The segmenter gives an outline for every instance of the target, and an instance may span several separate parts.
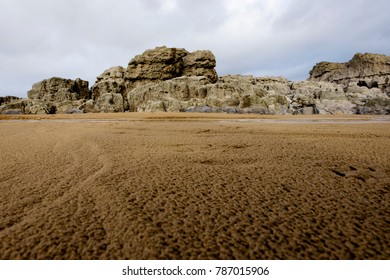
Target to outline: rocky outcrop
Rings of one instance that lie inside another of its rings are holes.
[[[89,85],[88,81],[81,80],[79,78],[75,80],[59,78],[60,77],[54,77],[49,79],[44,80],[33,85],[31,90],[27,92],[29,99],[36,99],[46,101],[61,102],[66,101],[70,101],[84,99],[90,99],[90,94]]]
[[[183,68],[181,76],[203,76],[207,78],[211,83],[217,82],[218,76],[214,68],[216,67],[216,59],[211,51],[205,50],[207,51],[196,51],[187,55],[183,57]]]
[[[205,76],[213,83],[217,81],[218,77],[215,69],[216,63],[214,55],[209,51],[198,51],[191,53],[184,49],[180,48],[168,48],[164,46],[145,51],[144,53],[133,58],[128,64],[126,76],[129,84],[128,88],[132,89],[142,84],[146,84],[152,82],[163,81],[183,76]]]
[[[190,111],[205,110],[242,113],[283,114],[288,113],[289,107],[289,101],[286,95],[289,91],[290,83],[287,79],[281,77],[269,78],[256,78],[252,76],[228,75],[219,78],[218,82],[212,83],[205,77],[182,77],[168,80],[158,84],[150,84],[136,88],[128,93],[129,104],[132,111]]]
[[[122,112],[128,109],[128,104],[124,97],[126,94],[127,86],[126,73],[126,69],[120,66],[115,66],[117,67],[112,67],[102,73],[97,79],[91,90],[92,94],[92,99],[94,103],[94,110],[98,112]]]
[[[282,77],[268,77],[258,78],[251,76],[230,75],[220,77],[217,83],[213,84],[203,77],[187,77],[177,78],[157,84],[151,84],[139,87],[129,92],[128,99],[132,111],[171,111],[204,112],[249,113],[266,114],[312,114],[319,113],[323,114],[332,113],[353,113],[354,104],[348,99],[341,86],[323,82],[301,82],[293,83]]]
[[[97,77],[95,83],[89,91],[87,82],[80,79],[73,80],[58,78],[53,78],[34,84],[28,94],[29,98],[14,101],[9,99],[0,106],[0,113],[16,114],[59,113],[146,111],[218,112],[235,113],[284,114],[390,114],[390,61],[389,56],[369,54],[356,54],[351,61],[344,63],[321,62],[314,66],[307,81],[292,82],[282,77],[259,77],[236,75],[218,76],[215,70],[216,62],[214,55],[209,51],[201,51],[189,52],[184,49],[177,48],[157,47],[133,58],[126,68],[119,66],[109,68]]]
[[[11,103],[20,99],[19,97],[11,96],[6,96],[4,97],[0,97],[0,106],[3,105],[10,103]]]
[[[5,114],[44,114],[67,113],[73,113],[77,111],[82,111],[86,107],[85,104],[90,97],[89,82],[79,79],[74,80],[61,78],[57,77],[53,77],[34,84],[28,94],[28,99],[19,99],[4,105],[0,106],[0,113]]]
[[[390,56],[366,53],[365,54],[357,53],[349,62],[343,63],[339,63],[321,62],[314,66],[310,72],[310,76],[309,80],[314,81],[324,81],[338,84],[342,84],[345,88],[356,85],[360,87],[377,88],[390,96]]]
[[[309,81],[322,81],[342,86],[346,99],[354,105],[350,110],[359,114],[390,114],[390,109],[389,105],[390,99],[390,56],[366,53],[365,54],[357,53],[349,62],[343,63],[339,63],[321,62],[314,66],[310,73]]]
[[[183,69],[183,57],[189,54],[185,49],[175,48],[159,47],[154,49],[145,51],[143,54],[135,56],[129,63],[127,69],[127,78],[132,88],[141,83],[146,83],[171,79],[181,76]]]
[[[129,110],[132,111],[134,107],[129,106],[128,93],[135,88],[141,88],[145,85],[153,84],[154,85],[180,77],[201,77],[206,78],[208,82],[214,83],[219,79],[215,70],[216,63],[214,55],[209,51],[196,51],[191,53],[184,49],[180,48],[168,48],[164,46],[148,50],[132,59],[129,63],[127,69],[120,66],[110,68],[102,73],[97,79],[91,90],[92,92],[92,98],[95,103],[95,110],[101,112],[121,112]]]

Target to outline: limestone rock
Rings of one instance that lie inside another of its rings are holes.
[[[335,114],[339,113],[350,114],[390,114],[390,56],[367,54],[356,54],[349,62],[343,63],[322,62],[314,66],[307,81],[291,82],[283,77],[259,77],[236,75],[218,76],[215,70],[216,60],[211,51],[198,51],[192,52],[179,48],[158,47],[144,52],[131,60],[126,68],[119,66],[111,67],[98,76],[90,91],[87,82],[80,79],[73,80],[54,77],[34,84],[28,94],[29,99],[0,98],[0,114],[38,114],[96,112],[151,111],[212,112],[270,114]]]
[[[95,101],[91,99],[89,100],[87,100],[84,105],[79,108],[82,109],[84,113],[95,113],[100,112],[97,110],[99,109],[95,107]]]
[[[113,112],[123,112],[124,110],[124,106],[123,97],[121,94],[115,93],[103,93],[96,101],[95,106],[99,112],[106,112],[104,113]]]
[[[304,81],[296,82],[291,85],[291,92],[290,97],[292,101],[291,108],[293,114],[324,114],[349,113],[353,105],[348,99],[341,85],[334,84],[326,82]]]
[[[92,98],[94,102],[96,102],[97,106],[96,110],[99,111],[101,110],[109,112],[122,112],[128,109],[127,103],[124,102],[124,98],[126,95],[127,82],[126,81],[126,69],[120,66],[115,66],[117,67],[112,67],[102,73],[97,79],[91,90],[92,94]],[[122,95],[121,101],[117,95]]]
[[[56,113],[61,113],[80,112],[84,112],[84,109],[86,101],[84,100],[77,100],[73,101],[70,101],[56,102],[52,105],[56,107]]]
[[[12,102],[8,104],[4,104],[0,106],[0,114],[54,114],[58,113],[81,112],[89,112],[85,110],[86,106],[86,100],[79,100],[71,101],[67,100],[60,102],[48,101],[37,99],[19,99],[19,100]],[[96,110],[93,111],[96,112]]]
[[[4,97],[0,97],[0,106],[3,105],[11,103],[16,101],[20,99],[19,97],[11,96],[6,96]]]
[[[152,83],[138,87],[129,92],[127,96],[131,111],[187,111],[198,112],[209,111],[239,112],[246,113],[283,114],[287,113],[289,105],[289,99],[282,93],[288,93],[290,85],[287,79],[281,78],[255,78],[251,76],[246,76],[234,75],[234,76],[222,76],[216,83],[212,83],[207,77],[182,77],[169,80],[158,83]],[[280,92],[276,92],[275,89],[280,89]]]
[[[182,76],[205,76],[213,83],[217,82],[218,76],[214,68],[216,67],[216,61],[214,56],[211,51],[197,51],[190,53],[183,57],[183,69]]]
[[[20,99],[20,100],[4,105],[0,106],[0,113],[3,114],[54,114],[57,112],[57,108],[53,102],[40,100],[36,99],[32,100],[33,99]]]
[[[316,81],[325,81],[340,84],[347,86],[351,83],[354,83],[359,86],[369,88],[378,88],[383,92],[390,95],[390,56],[366,53],[365,54],[357,53],[349,62],[343,63],[336,63],[322,62],[315,65],[311,71],[309,80]]]
[[[57,102],[70,101],[84,99],[89,99],[90,96],[89,85],[88,81],[86,81],[79,79],[73,80],[69,79],[65,79],[57,77],[55,77],[48,79],[44,80],[33,85],[31,90],[27,92],[30,99],[36,99],[46,101],[53,101]]]
[[[323,62],[321,62],[316,64],[310,72],[310,76],[309,80],[318,81],[326,81],[330,82],[334,81],[334,74],[336,73],[340,73],[344,71],[346,71],[346,65],[343,63]]]
[[[177,48],[168,48],[164,46],[162,47],[158,47],[154,49],[146,50],[143,54],[135,56],[129,63],[127,69],[127,77],[129,81],[145,81],[166,80],[181,76],[184,67],[183,62],[183,57],[189,53],[185,49]]]
[[[157,82],[184,76],[205,76],[213,83],[217,81],[218,77],[215,70],[216,62],[215,58],[211,51],[196,51],[191,53],[184,49],[180,48],[168,48],[164,46],[148,50],[142,54],[135,57],[128,64],[126,77],[129,83],[129,88],[132,89],[140,85],[143,85],[152,82]]]
[[[103,94],[107,93],[111,93],[124,94],[126,90],[126,85],[125,78],[126,72],[125,68],[119,66],[115,66],[117,67],[112,67],[103,72],[100,76],[98,76],[95,83],[91,89],[92,95],[92,100],[96,100]]]

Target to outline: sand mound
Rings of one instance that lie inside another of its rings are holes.
[[[0,259],[390,259],[390,196],[390,122],[363,122],[369,117],[361,118],[359,123],[344,121],[340,123],[322,122],[259,122],[237,121],[226,115],[158,114],[128,114],[108,115],[96,114],[73,118],[78,121],[66,121],[68,116],[46,118],[40,121],[1,121],[0,126],[1,167],[0,181]]]

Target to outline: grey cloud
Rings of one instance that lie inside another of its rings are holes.
[[[224,1],[214,0],[191,1],[187,0],[137,0],[133,1],[121,0],[112,1],[104,0],[60,0],[56,1],[42,0],[3,0],[0,15],[0,96],[8,93],[24,96],[33,83],[52,76],[59,76],[72,78],[81,77],[93,83],[96,76],[109,67],[115,65],[125,66],[133,56],[147,49],[162,45],[183,47],[189,50],[210,49],[216,54],[218,74],[236,73],[260,75],[283,75],[290,79],[306,79],[311,67],[320,60],[343,61],[350,59],[355,52],[374,52],[387,54],[390,41],[390,20],[387,15],[390,5],[389,1],[383,0],[336,1],[332,0],[316,1],[298,0],[228,0]]]

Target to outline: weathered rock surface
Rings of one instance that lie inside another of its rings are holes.
[[[233,75],[219,77],[215,71],[216,61],[211,51],[201,51],[189,52],[184,49],[176,48],[158,47],[136,56],[129,63],[127,68],[119,66],[109,68],[100,75],[89,91],[87,82],[80,79],[73,80],[58,78],[53,78],[34,84],[28,94],[29,99],[13,100],[9,98],[0,103],[0,113],[17,114],[98,112],[149,111],[216,112],[237,113],[280,114],[390,114],[390,57],[385,55],[365,54],[356,54],[349,62],[343,63],[320,62],[310,72],[310,78],[306,81],[292,82],[282,77],[260,77]]]
[[[73,112],[76,110],[82,110],[86,102],[90,97],[89,82],[79,79],[74,80],[61,78],[57,77],[53,77],[34,84],[28,94],[28,99],[18,99],[12,102],[0,106],[0,113],[5,114],[49,114]]]
[[[139,85],[157,81],[162,81],[184,76],[205,76],[213,83],[217,81],[218,77],[215,70],[216,62],[214,55],[209,51],[196,51],[191,53],[184,49],[180,48],[168,48],[164,46],[153,49],[147,50],[142,54],[135,57],[129,62],[127,69],[127,79],[130,84],[129,88],[134,88]]]
[[[129,104],[132,111],[165,111],[210,112],[245,113],[273,114],[349,113],[354,105],[349,101],[341,86],[323,82],[305,82],[293,83],[282,77],[268,77],[258,78],[251,76],[230,75],[220,77],[217,83],[212,84],[204,77],[185,77],[177,78],[157,84],[150,84],[136,88],[128,93]]]
[[[4,97],[0,97],[0,106],[3,105],[10,103],[11,103],[20,99],[19,97],[11,96],[6,96]]]
[[[183,57],[183,71],[180,76],[204,76],[209,79],[211,83],[217,82],[218,76],[214,68],[216,67],[216,60],[212,52],[207,50],[205,51],[196,51],[189,54]]]
[[[366,53],[365,54],[357,53],[349,62],[343,63],[339,63],[321,62],[314,66],[310,72],[310,76],[309,80],[316,81],[324,81],[343,85],[346,87],[354,85],[362,87],[373,88],[377,88],[390,96],[390,56]]]
[[[127,77],[130,82],[136,82],[162,80],[166,80],[181,76],[183,69],[183,57],[189,54],[185,49],[177,48],[157,47],[157,48],[145,51],[144,53],[133,58],[129,63],[127,69]]]
[[[79,78],[75,80],[59,78],[60,77],[54,77],[49,79],[44,80],[33,85],[31,90],[27,92],[29,99],[37,99],[45,101],[52,101],[59,102],[76,100],[85,99],[90,99],[90,94],[89,85],[88,81],[81,80]]]
[[[127,86],[126,73],[126,69],[120,66],[115,66],[117,67],[112,67],[102,73],[97,79],[91,90],[92,92],[92,98],[96,106],[94,110],[98,112],[122,112],[128,109],[128,103],[123,99],[126,94]]]
[[[131,110],[128,99],[128,92],[136,88],[141,88],[145,85],[151,84],[156,85],[160,83],[180,77],[189,77],[200,76],[205,77],[209,82],[214,83],[219,79],[215,70],[216,63],[214,55],[209,51],[196,51],[191,53],[184,49],[178,48],[168,48],[164,46],[148,50],[132,59],[129,63],[127,69],[120,66],[110,68],[102,73],[97,79],[91,90],[93,99],[95,103],[95,110],[102,112],[121,112]],[[120,99],[119,95],[123,96]]]
[[[248,113],[253,112],[273,114],[278,113],[280,114],[287,113],[289,100],[286,95],[289,91],[290,83],[287,79],[279,77],[263,78],[256,78],[252,76],[229,75],[220,77],[217,83],[211,83],[209,79],[205,77],[182,77],[169,80],[156,84],[149,84],[135,88],[127,94],[130,107],[132,111],[188,111],[199,110],[204,111],[205,108],[213,108],[213,111],[218,111]]]

